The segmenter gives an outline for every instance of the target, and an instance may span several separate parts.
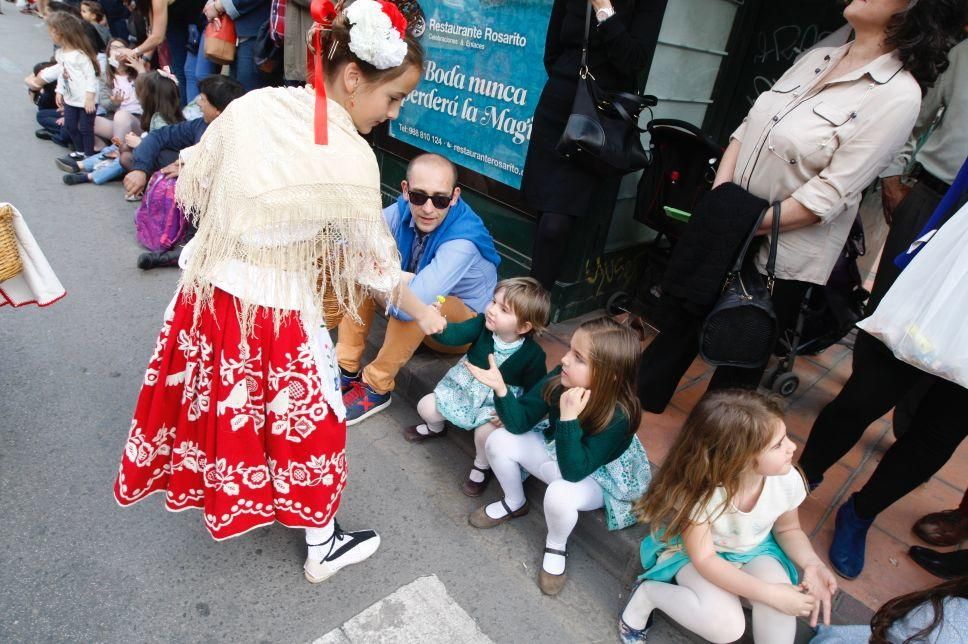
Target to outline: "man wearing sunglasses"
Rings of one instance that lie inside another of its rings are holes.
[[[482,312],[493,295],[500,259],[489,232],[481,220],[460,197],[456,167],[444,157],[433,154],[423,154],[410,161],[398,201],[383,211],[401,256],[401,265],[412,292],[429,305],[443,295],[442,312],[450,322],[464,321]],[[403,312],[391,306],[384,342],[376,358],[362,370],[361,359],[377,303],[369,299],[359,310],[363,325],[356,324],[348,315],[340,324],[336,351],[340,369],[347,425],[355,424],[387,407],[390,403],[397,373],[409,360],[422,342],[439,351],[454,353],[454,347],[444,347],[425,337],[415,322]]]

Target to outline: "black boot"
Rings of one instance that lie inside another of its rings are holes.
[[[137,262],[137,267],[143,270],[148,270],[161,267],[177,266],[181,251],[182,246],[178,246],[170,250],[162,252],[146,252],[139,255]]]

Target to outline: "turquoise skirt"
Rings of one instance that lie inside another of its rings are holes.
[[[645,572],[639,576],[640,580],[671,582],[677,574],[690,560],[680,536],[667,543],[660,541],[650,533],[642,542],[640,550],[642,564]],[[776,541],[771,533],[764,541],[750,551],[745,553],[717,552],[717,555],[731,563],[747,563],[759,556],[769,556],[777,560],[785,569],[792,584],[799,584],[799,576],[795,566]],[[668,550],[674,553],[659,561],[660,556]]]

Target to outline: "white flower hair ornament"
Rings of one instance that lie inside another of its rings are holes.
[[[407,53],[407,45],[404,39],[407,27],[407,21],[396,5],[385,0],[357,0],[344,10],[350,26],[348,47],[358,58],[372,65],[379,70],[391,69],[403,63]]]

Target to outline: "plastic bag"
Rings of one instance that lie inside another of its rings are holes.
[[[964,206],[946,222],[895,281],[872,316],[856,325],[885,343],[899,359],[927,372],[968,387],[968,206]]]

